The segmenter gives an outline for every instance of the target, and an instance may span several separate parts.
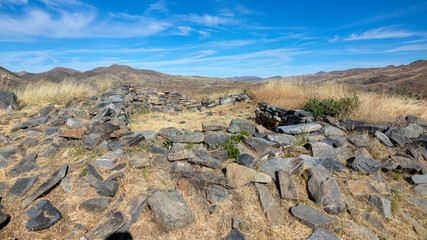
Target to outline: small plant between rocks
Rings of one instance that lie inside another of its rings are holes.
[[[322,99],[315,96],[312,96],[307,99],[305,103],[302,107],[303,110],[310,112],[316,117],[320,117],[333,116],[331,117],[342,116],[348,114],[353,111],[357,109],[360,104],[359,98],[355,93],[352,97],[348,97],[340,98],[336,100],[332,98]]]

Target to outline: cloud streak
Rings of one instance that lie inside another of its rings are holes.
[[[353,33],[348,37],[343,40],[346,41],[365,40],[380,39],[401,38],[406,38],[415,36],[424,35],[423,34],[416,32],[411,32],[409,31],[396,29],[392,26],[387,26],[389,27],[382,27],[374,29],[369,30],[360,34]]]

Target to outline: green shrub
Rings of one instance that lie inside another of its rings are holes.
[[[249,137],[251,136],[249,132],[244,131],[240,133],[232,135],[222,146],[219,146],[228,151],[228,158],[237,158],[240,154],[239,150],[233,145],[236,143],[238,143],[244,140],[246,138],[244,137]]]
[[[302,109],[311,113],[316,117],[337,116],[341,116],[349,113],[354,110],[360,105],[360,101],[358,96],[354,93],[353,97],[347,97],[341,98],[336,100],[332,98],[324,99],[320,99],[314,96],[309,97],[305,103],[302,107]]]
[[[405,98],[416,99],[418,98],[418,95],[415,93],[405,88],[389,88],[388,90],[388,94],[392,96],[396,96]]]

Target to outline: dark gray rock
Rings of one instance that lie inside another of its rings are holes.
[[[334,148],[331,146],[323,142],[318,142],[314,143],[310,143],[309,142],[308,147],[314,157],[325,158],[335,159],[337,158],[337,154]]]
[[[339,161],[335,159],[325,158],[312,157],[310,156],[301,154],[297,157],[303,160],[303,166],[308,167],[322,166],[326,168],[327,170],[331,172],[335,172],[339,173],[346,169]]]
[[[373,196],[370,196],[368,201],[378,209],[381,213],[384,218],[390,219],[392,218],[391,211],[391,203],[389,200],[375,196],[371,195]]]
[[[316,123],[302,123],[304,124],[291,125],[285,126],[281,126],[277,127],[276,131],[280,133],[283,133],[292,135],[296,135],[300,134],[313,132],[322,129],[322,127],[320,124]]]
[[[274,146],[276,144],[273,142],[271,142],[262,138],[253,138],[249,139],[245,139],[245,143],[252,149],[257,152],[261,152],[262,153],[266,151],[270,148]]]
[[[331,214],[338,214],[345,210],[345,203],[341,193],[338,185],[334,178],[331,176],[327,169],[322,166],[312,167],[307,170],[309,177],[307,184],[308,191],[310,195],[318,204],[323,206],[325,211]]]
[[[117,181],[115,180],[107,180],[103,182],[98,181],[95,185],[95,189],[98,194],[104,196],[114,197],[116,193],[118,190],[119,185]]]
[[[144,136],[145,140],[150,140],[148,141],[155,140],[155,131],[153,130],[145,130],[143,131],[136,131],[133,133],[138,134],[139,134]]]
[[[337,223],[339,221],[338,220],[329,216],[310,206],[302,204],[300,204],[296,206],[291,208],[291,214],[298,219],[304,224],[309,227],[313,229],[324,228],[331,224]]]
[[[297,188],[295,183],[292,178],[291,174],[287,171],[281,170],[278,173],[279,186],[280,190],[281,198],[286,199],[298,200]]]
[[[165,149],[158,147],[154,146],[150,148],[149,152],[152,154],[167,154],[170,152],[166,149]]]
[[[394,146],[393,144],[387,136],[383,133],[379,131],[376,131],[374,135],[381,143],[389,147],[393,147]]]
[[[365,147],[369,146],[370,142],[370,141],[369,137],[365,134],[355,134],[357,135],[353,135],[349,137],[348,136],[348,141],[354,145],[354,146],[359,147]]]
[[[274,179],[276,179],[276,173],[280,170],[286,170],[293,174],[297,172],[302,168],[303,164],[303,160],[302,160],[298,158],[287,158],[275,157],[265,162],[258,165],[260,171],[265,173]]]
[[[227,178],[219,176],[212,174],[201,172],[191,171],[187,171],[185,172],[181,172],[179,175],[179,176],[192,179],[203,182],[204,183],[220,185],[226,187],[230,187],[229,185],[229,181]]]
[[[377,229],[380,230],[381,234],[384,235],[388,235],[388,232],[384,226],[377,218],[370,214],[366,212],[365,212],[361,214],[361,219],[362,219],[368,223],[368,224]]]
[[[295,137],[291,135],[284,134],[278,133],[271,133],[273,134],[268,134],[266,137],[267,140],[273,142],[277,143],[281,145],[295,145],[295,144],[297,141]]]
[[[61,149],[57,146],[53,144],[49,144],[47,148],[43,151],[42,152],[39,156],[39,157],[44,158],[48,157],[53,156],[59,152],[60,150]]]
[[[243,165],[247,167],[252,167],[256,165],[258,163],[256,159],[250,155],[245,153],[245,154],[238,155],[240,156],[236,159],[236,162]]]
[[[66,126],[71,129],[78,129],[83,127],[84,126],[83,122],[82,122],[79,120],[75,118],[68,118],[66,121]]]
[[[90,240],[95,239],[107,239],[107,237],[113,234],[118,230],[124,225],[126,224],[126,220],[125,216],[122,212],[116,211],[111,211],[101,218],[101,219],[95,226],[92,230],[91,232],[87,233],[84,237]]]
[[[21,204],[21,208],[25,208],[26,207],[36,199],[56,186],[61,180],[63,178],[67,175],[68,165],[65,165],[56,171],[44,182],[33,192],[25,198]]]
[[[427,183],[427,175],[414,175],[410,177],[409,176],[408,182],[414,185],[418,184],[422,184]]]
[[[7,160],[16,153],[16,148],[9,148],[7,149],[1,149],[0,152],[0,160]]]
[[[85,211],[92,212],[102,212],[107,209],[111,202],[112,201],[111,198],[101,197],[100,198],[96,198],[87,200],[82,203],[79,205],[79,209],[84,209]]]
[[[17,179],[10,189],[9,190],[7,194],[8,196],[13,195],[19,197],[20,197],[26,193],[38,180],[38,178],[36,175],[35,177],[31,177],[21,178]]]
[[[360,173],[364,173],[365,174],[370,175],[380,170],[382,166],[381,162],[380,162],[365,155],[359,155],[349,165],[352,169]]]
[[[203,133],[199,132],[193,132],[195,133],[190,133],[174,136],[168,138],[171,142],[176,143],[199,143],[203,142],[204,138],[205,137]]]
[[[261,208],[269,223],[274,226],[281,226],[284,224],[284,220],[280,209],[281,209],[280,205],[276,202],[271,194],[268,190],[263,184],[255,183],[256,188],[257,188],[259,199],[261,204]]]
[[[403,197],[409,202],[423,209],[423,210],[427,210],[427,200],[422,199],[414,197],[408,196]]]
[[[359,236],[363,239],[370,240],[379,240],[379,238],[374,234],[369,231],[365,228],[360,226],[355,223],[347,221],[343,223],[346,228],[347,229],[352,232],[355,236]]]
[[[244,236],[238,229],[234,228],[233,228],[226,237],[221,240],[246,240],[246,238]]]
[[[0,230],[4,228],[10,221],[10,215],[5,214],[1,212],[0,213]]]
[[[98,167],[112,167],[117,162],[119,158],[124,156],[124,152],[122,149],[118,149],[114,151],[114,152],[106,154],[100,157],[95,160],[95,165]]]
[[[134,134],[127,136],[124,138],[128,141],[124,144],[127,146],[134,146],[138,144],[142,141],[145,140],[145,136],[142,134],[134,133]]]
[[[23,173],[29,172],[37,167],[36,161],[35,161],[37,156],[35,152],[32,152],[25,157],[14,166],[12,167],[8,173],[8,176],[12,177],[16,177],[22,174]]]
[[[338,128],[333,126],[326,126],[325,128],[324,126],[323,132],[326,137],[340,136],[344,136],[345,134],[345,132]]]
[[[59,211],[51,204],[49,200],[40,200],[34,207],[27,210],[25,214],[29,217],[28,221],[26,224],[26,229],[30,231],[37,231],[42,230],[48,228],[55,223],[61,219],[62,217]]]
[[[162,128],[158,133],[159,136],[166,138],[168,138],[184,134],[182,132],[182,131],[174,127],[169,127],[167,128]]]
[[[221,186],[217,185],[210,185],[206,191],[206,193],[207,199],[210,203],[215,204],[219,202],[225,201],[228,195],[228,190],[225,188]]]
[[[228,159],[228,151],[226,150],[219,149],[217,150],[211,151],[210,150],[209,155],[212,157],[219,160],[219,161],[224,162]]]
[[[15,109],[17,106],[17,102],[18,98],[17,97],[13,92],[7,91],[0,91],[0,109],[6,109],[10,108]]]
[[[203,122],[202,125],[202,129],[204,132],[213,131],[226,131],[229,127],[226,122],[220,121],[213,121],[209,122]]]
[[[312,234],[307,240],[340,240],[340,238],[334,233],[324,229],[320,228],[315,230],[314,230]]]
[[[152,196],[148,198],[148,203],[151,209],[154,213],[157,219],[165,228],[170,230],[182,228],[191,224],[194,220],[194,216],[181,194],[173,190],[168,191],[159,191],[155,192]]]
[[[406,172],[410,174],[414,174],[419,173],[422,171],[423,167],[418,161],[405,154],[399,153],[396,154],[391,156],[390,158],[398,165],[397,169],[402,170],[400,171]]]
[[[205,136],[204,138],[204,142],[212,149],[215,149],[224,144],[230,137],[231,136],[219,133],[213,133],[215,134],[210,134]]]
[[[119,229],[119,232],[128,232],[129,230],[132,226],[138,219],[147,202],[147,195],[141,193],[131,198],[126,204],[128,213],[130,215],[131,219],[123,226]]]
[[[50,136],[57,133],[61,131],[61,129],[59,128],[47,128],[45,131],[44,136]]]
[[[189,159],[189,161],[190,163],[195,164],[202,166],[208,167],[216,169],[222,169],[222,166],[221,162],[216,159],[209,156],[195,156]]]
[[[419,137],[419,135],[423,133],[423,127],[421,127],[416,124],[411,124],[403,128],[399,129],[401,133],[407,137],[407,138],[411,139],[415,139]]]
[[[348,145],[347,138],[343,136],[334,136],[330,137],[324,138],[320,141],[327,144],[335,148],[343,147]]]
[[[248,120],[242,119],[234,119],[230,122],[228,132],[236,134],[236,133],[247,132],[251,134],[255,133],[256,129],[255,125],[252,122]]]
[[[346,205],[346,207],[351,216],[357,216],[359,213],[359,211],[357,207],[354,203],[350,198],[344,196],[344,200]]]
[[[147,167],[150,165],[149,153],[145,152],[135,152],[137,153],[132,153],[129,160],[129,166],[133,168],[140,169]]]
[[[99,181],[103,181],[103,179],[101,175],[100,175],[92,164],[89,164],[86,166],[87,172],[85,176],[85,180],[92,186],[95,187],[95,184]]]
[[[174,163],[173,161],[170,171],[172,173],[189,172],[193,171],[193,166],[187,162],[181,161],[175,161]]]
[[[388,137],[394,144],[398,146],[403,147],[407,144],[413,142],[403,134],[396,130],[392,130],[394,131],[391,131]]]

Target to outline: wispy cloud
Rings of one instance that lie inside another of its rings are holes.
[[[0,7],[3,6],[9,6],[20,5],[24,5],[28,4],[28,0],[1,0],[0,3]]]
[[[211,27],[216,27],[220,25],[223,25],[233,23],[234,21],[232,17],[228,17],[220,15],[213,15],[205,14],[201,15],[195,14],[191,14],[185,17],[190,21],[199,25]]]
[[[364,40],[375,39],[379,39],[400,38],[405,38],[419,35],[423,35],[422,34],[415,32],[411,32],[409,31],[396,29],[394,26],[390,26],[386,27],[382,27],[374,29],[369,30],[360,34],[353,33],[348,37],[343,40],[345,41]]]

